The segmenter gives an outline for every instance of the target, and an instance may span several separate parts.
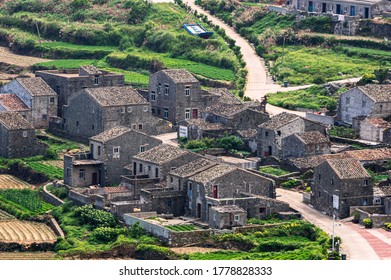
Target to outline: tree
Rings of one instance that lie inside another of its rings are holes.
[[[379,84],[383,84],[387,78],[389,70],[389,69],[384,67],[380,67],[379,69],[374,70],[374,74],[376,78],[379,83]]]
[[[129,1],[125,2],[124,7],[130,9],[130,11],[128,17],[128,23],[133,24],[137,24],[143,21],[144,19],[147,15],[151,7],[151,4],[146,0],[127,0]]]

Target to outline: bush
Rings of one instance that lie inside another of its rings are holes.
[[[366,229],[367,228],[371,228],[372,226],[372,220],[369,218],[365,218],[364,220],[363,218],[363,223]]]
[[[117,223],[115,218],[111,213],[100,210],[98,210],[94,209],[91,205],[84,205],[86,206],[77,207],[75,210],[75,216],[80,218],[82,222],[89,224],[94,228],[103,227],[114,227]]]
[[[352,219],[353,223],[359,223],[360,216],[358,212],[354,212],[353,215],[353,221]]]
[[[115,240],[119,235],[124,233],[125,229],[121,228],[120,228],[99,227],[93,230],[90,237],[93,240],[95,240],[103,242],[110,242]]]
[[[385,224],[384,222],[384,226],[387,230],[391,230],[391,222],[386,222]]]
[[[287,181],[286,181],[282,183],[281,182],[281,187],[286,188],[293,188],[297,186],[300,186],[301,184],[301,182],[297,180],[291,179]]]

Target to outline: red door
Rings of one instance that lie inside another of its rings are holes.
[[[192,112],[192,118],[194,119],[198,118],[198,109],[193,109]]]
[[[213,198],[218,198],[218,190],[217,186],[213,186]]]

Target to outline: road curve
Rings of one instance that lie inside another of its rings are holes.
[[[379,260],[380,258],[372,247],[365,238],[352,227],[348,226],[348,224],[343,222],[335,222],[334,232],[335,236],[340,236],[342,239],[342,243],[341,250],[346,254],[348,259],[353,260]],[[311,223],[318,226],[331,236],[332,230],[333,223],[331,217],[325,215],[304,203],[302,201],[302,193],[277,188],[277,199],[289,203],[290,207],[300,212],[303,218],[307,220]]]

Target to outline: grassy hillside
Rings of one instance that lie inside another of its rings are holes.
[[[146,77],[152,61],[160,67],[175,68],[181,67],[208,79],[234,82],[235,75],[241,67],[238,58],[221,36],[215,32],[211,38],[207,40],[188,34],[183,27],[183,23],[190,23],[199,22],[199,19],[179,6],[172,4],[152,4],[144,0],[67,0],[63,1],[55,0],[16,0],[0,4],[0,40],[16,52],[60,60],[52,62],[36,65],[40,68],[47,67],[67,68],[88,62],[127,74],[127,81],[135,81],[136,72],[139,85],[146,84]],[[126,57],[130,55],[140,57],[144,63],[143,67],[136,67],[131,64],[119,66],[112,64],[113,60],[106,57]],[[207,30],[213,29],[206,25]]]

